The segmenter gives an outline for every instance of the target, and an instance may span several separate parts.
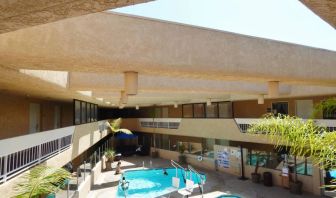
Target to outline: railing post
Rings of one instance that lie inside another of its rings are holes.
[[[41,161],[41,153],[42,155],[41,148],[41,143],[38,147],[38,163],[42,162]]]
[[[61,153],[61,142],[62,138],[59,138],[58,141],[58,153]]]
[[[84,161],[84,176],[83,177],[85,182],[86,169],[86,161]]]
[[[8,156],[7,154],[4,158],[4,182],[8,181],[7,180],[7,172],[8,160]]]

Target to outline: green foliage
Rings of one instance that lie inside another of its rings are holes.
[[[110,128],[112,133],[114,134],[118,132],[121,132],[127,134],[132,134],[132,132],[130,130],[122,128],[120,128],[122,123],[122,119],[120,118],[113,120],[106,123],[107,127],[109,127]]]
[[[316,118],[319,115],[324,112],[326,113],[330,113],[335,111],[336,109],[336,99],[334,98],[330,98],[326,100],[321,102],[314,106],[314,109],[313,113],[312,118]]]
[[[105,154],[106,158],[111,159],[113,159],[115,154],[115,151],[113,149],[109,149],[105,151]]]
[[[185,145],[182,143],[180,143],[179,148],[179,152],[180,154],[184,154],[184,153],[186,149]]]
[[[60,187],[64,185],[65,180],[71,178],[71,174],[63,168],[59,168],[44,166],[45,165],[40,165],[33,168],[23,176],[19,183],[13,188],[17,193],[16,197],[21,198],[33,198],[52,193],[56,193],[60,188]]]
[[[256,123],[252,124],[247,133],[254,134],[260,134],[267,135],[274,144],[276,149],[280,150],[284,145],[289,147],[289,151],[290,155],[311,157],[315,165],[322,165],[324,167],[332,168],[336,168],[336,132],[328,132],[325,127],[321,127],[316,125],[313,120],[309,120],[305,121],[303,119],[293,116],[281,115],[275,116],[271,115],[267,115],[264,119]]]

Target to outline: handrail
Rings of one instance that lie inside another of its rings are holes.
[[[202,178],[202,174],[201,174],[197,171],[190,165],[188,165],[188,168],[191,173],[192,171],[193,172],[200,178],[201,182],[201,184],[198,184],[201,189],[201,192],[203,198],[203,185],[205,182],[203,176]],[[190,176],[191,177],[192,177],[191,174],[190,172]]]
[[[171,165],[176,168],[176,177],[177,177],[177,169],[180,168],[184,170],[184,167],[181,166],[181,165],[174,161],[174,160],[171,160]],[[187,174],[185,173],[185,174]],[[186,175],[185,176],[186,176]]]

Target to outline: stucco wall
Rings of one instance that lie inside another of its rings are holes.
[[[237,118],[258,118],[267,113],[267,108],[272,108],[272,103],[275,102],[288,102],[288,110],[289,115],[296,115],[296,100],[313,100],[314,105],[318,103],[322,100],[332,97],[336,97],[334,96],[317,96],[315,97],[302,97],[292,98],[270,99],[266,99],[264,100],[264,104],[257,104],[257,100],[255,100],[237,101],[233,102],[233,107],[234,117]]]
[[[29,133],[29,103],[36,103],[40,104],[40,130],[42,131],[54,129],[54,109],[56,105],[61,106],[61,127],[64,127],[72,125],[73,114],[72,111],[72,103],[59,102],[55,101],[49,101],[27,97],[20,96],[8,94],[0,94],[0,107],[1,111],[0,116],[0,139],[3,139],[17,136],[24,135]]]

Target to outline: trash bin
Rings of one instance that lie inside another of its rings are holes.
[[[263,173],[264,185],[267,186],[273,186],[272,175],[272,173],[270,172],[265,172]]]

